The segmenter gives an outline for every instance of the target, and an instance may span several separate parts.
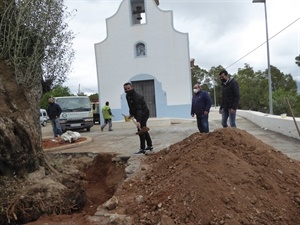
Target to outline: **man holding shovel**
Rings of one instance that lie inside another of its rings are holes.
[[[145,154],[147,150],[153,150],[152,143],[152,141],[149,132],[148,134],[149,129],[147,126],[147,121],[149,117],[149,110],[144,99],[144,97],[137,93],[134,89],[131,83],[125,83],[123,87],[126,94],[126,99],[128,104],[129,110],[129,118],[130,118],[134,117],[136,121],[132,120],[135,122],[137,129],[137,134],[139,135],[140,143],[140,150],[134,154]],[[146,148],[146,144],[147,142],[147,146]]]

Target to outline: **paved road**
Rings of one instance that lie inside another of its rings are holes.
[[[134,124],[131,122],[113,122],[113,131],[109,132],[108,133],[107,126],[102,133],[99,125],[95,125],[92,127],[90,132],[80,131],[81,135],[90,138],[87,142],[71,148],[57,149],[50,150],[52,151],[67,152],[89,152],[96,153],[111,152],[120,154],[126,156],[132,156],[139,148],[139,143],[138,136],[135,134],[136,130]],[[151,128],[150,133],[153,141],[154,151],[158,151],[182,140],[192,134],[198,132],[195,119],[193,118],[185,120],[177,119],[161,119],[153,118],[148,121],[148,126]],[[239,129],[245,130],[265,143],[270,145],[289,156],[290,158],[300,160],[300,140],[288,137],[278,133],[262,129],[256,125],[242,117],[237,117],[237,125]],[[210,114],[210,132],[221,127],[220,114],[213,108]],[[52,137],[51,125],[48,123],[46,127],[42,127],[43,137]]]

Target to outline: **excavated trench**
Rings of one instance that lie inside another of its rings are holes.
[[[127,163],[128,158],[124,157],[119,157],[115,155],[107,153],[98,154],[88,153],[48,153],[47,156],[50,161],[54,162],[59,171],[69,173],[69,171],[78,169],[82,174],[78,180],[82,185],[86,195],[82,195],[82,199],[77,199],[78,202],[85,202],[83,208],[68,215],[64,214],[56,215],[58,214],[45,215],[41,215],[36,221],[24,224],[37,225],[45,224],[49,225],[70,224],[74,225],[93,224],[85,218],[95,214],[97,207],[101,205],[113,196],[119,186],[126,178],[125,168]]]

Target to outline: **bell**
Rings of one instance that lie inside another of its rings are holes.
[[[133,11],[133,14],[137,14],[137,15],[136,19],[140,21],[141,19],[142,21],[141,13],[145,12],[144,9],[143,11],[141,6],[136,6],[136,11]]]
[[[139,13],[142,12],[142,7],[140,6],[136,6],[136,10],[138,10],[135,12]]]

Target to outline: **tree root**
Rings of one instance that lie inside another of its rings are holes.
[[[69,171],[65,168],[62,167],[63,172],[59,173],[49,162],[47,167],[51,168],[52,174],[44,176],[46,177],[32,180],[28,179],[17,180],[8,177],[6,181],[0,180],[4,185],[0,187],[0,225],[22,224],[37,220],[42,214],[68,214],[80,210],[84,205],[86,201],[86,195],[79,175]]]

